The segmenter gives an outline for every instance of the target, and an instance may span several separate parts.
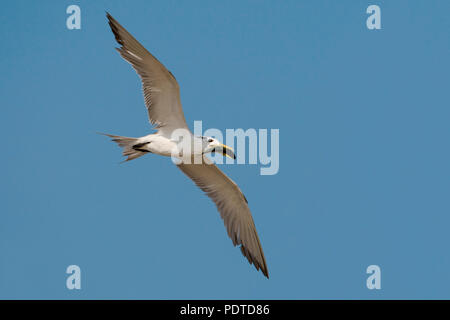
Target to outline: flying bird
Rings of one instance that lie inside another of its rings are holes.
[[[133,138],[109,134],[105,134],[123,148],[123,155],[127,157],[126,161],[132,160],[149,153],[170,157],[181,160],[175,165],[203,191],[209,196],[216,205],[224,222],[229,236],[235,246],[240,245],[241,252],[255,268],[269,278],[267,266],[263,251],[249,207],[247,200],[237,185],[218,168],[204,157],[206,154],[216,152],[228,157],[236,158],[232,149],[211,137],[195,136],[190,132],[185,119],[180,99],[179,86],[174,76],[123,27],[107,12],[109,25],[120,47],[116,49],[119,53],[136,71],[142,82],[145,103],[148,112],[149,120],[156,132],[139,138]],[[178,139],[173,137],[175,132],[182,132],[184,135]],[[200,156],[202,161],[195,161]]]

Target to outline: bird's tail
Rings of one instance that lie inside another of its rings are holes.
[[[138,142],[139,138],[136,138],[120,136],[103,133],[98,133],[104,135],[105,135],[109,137],[121,147],[123,148],[122,156],[127,156],[127,159],[123,160],[125,161],[129,161],[137,158],[147,153],[148,152],[142,149],[138,150],[140,145]]]

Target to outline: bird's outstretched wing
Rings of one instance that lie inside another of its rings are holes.
[[[109,24],[117,42],[122,46],[116,49],[124,59],[132,65],[142,80],[144,98],[151,124],[163,134],[169,137],[172,131],[179,128],[183,128],[188,129],[180,101],[179,86],[174,76],[149,52],[123,27],[107,12]]]
[[[262,273],[268,278],[268,271],[263,251],[256,229],[254,222],[245,197],[237,185],[229,178],[214,164],[208,164],[203,162],[202,164],[181,164],[177,165],[190,179],[214,201],[227,229],[228,234],[234,245],[241,245],[241,252],[248,260],[251,265],[253,263],[257,270],[261,269]]]

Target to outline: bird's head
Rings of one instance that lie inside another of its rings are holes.
[[[202,136],[203,143],[204,149],[203,147],[204,153],[216,153],[214,152],[220,153],[224,156],[234,159],[236,159],[233,149],[221,143],[216,139],[211,137],[204,137]]]

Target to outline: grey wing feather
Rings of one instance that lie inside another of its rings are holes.
[[[228,234],[234,245],[241,245],[240,249],[242,253],[248,260],[250,264],[254,264],[257,270],[261,269],[262,273],[269,279],[267,266],[263,251],[256,229],[253,219],[246,200],[243,194],[237,185],[229,178],[214,164],[203,164],[182,164],[178,165],[182,172],[192,179],[196,185],[208,195],[216,205],[226,227]]]
[[[149,52],[123,27],[107,12],[109,24],[117,42],[122,46],[120,48],[116,48],[122,57],[131,64],[138,74],[142,81],[144,97],[148,112],[150,121],[156,128],[169,133],[178,128],[188,128],[186,122],[182,108],[179,91],[179,86],[174,76]]]

